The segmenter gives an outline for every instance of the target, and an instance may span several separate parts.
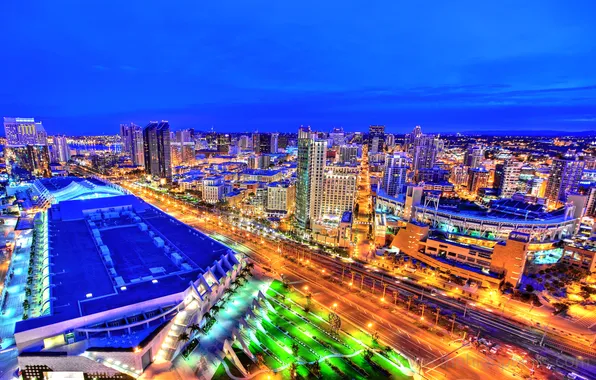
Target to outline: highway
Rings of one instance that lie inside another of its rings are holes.
[[[353,282],[353,288],[359,280],[363,290],[380,291],[383,286],[387,294],[395,295],[395,302],[398,306],[407,300],[409,295],[418,298],[413,300],[410,315],[425,308],[427,319],[436,305],[441,308],[440,314],[456,314],[457,322],[488,336],[493,336],[512,345],[523,347],[529,351],[539,355],[540,359],[568,371],[573,371],[595,379],[596,372],[592,364],[596,358],[592,348],[579,342],[571,341],[562,336],[554,336],[543,331],[495,316],[484,307],[476,308],[470,303],[462,303],[438,293],[430,294],[432,289],[400,278],[396,279],[381,272],[376,272],[354,263],[349,264],[338,258],[318,254],[309,249],[291,242],[280,242],[265,234],[257,237],[251,232],[243,231],[232,225],[234,221],[227,220],[227,216],[219,216],[217,220],[205,212],[201,213],[188,205],[162,195],[156,200],[152,192],[130,187],[130,183],[124,185],[140,196],[191,225],[231,245],[244,249],[248,255],[259,261],[273,265],[273,256],[277,247],[291,254],[292,248],[297,259],[308,257],[312,264],[329,271],[324,275],[341,283],[330,286],[327,280],[320,291],[322,302],[328,297],[342,299],[349,305],[367,305],[360,316],[347,316],[355,319],[355,323],[363,323],[371,317],[370,296],[366,299],[345,298],[349,290],[347,277]],[[372,318],[380,318],[392,333],[383,333],[382,338],[395,345],[408,355],[420,358],[423,362],[434,359],[428,351],[440,344],[436,338],[411,346],[412,340],[401,340],[385,334],[395,334],[393,326],[399,326],[390,321],[392,316],[384,312],[375,311]],[[320,283],[323,275],[318,272],[316,277],[309,277],[304,271],[304,265],[296,267],[291,261],[278,258],[284,261],[285,270],[298,281]],[[247,246],[247,240],[253,237],[260,240],[261,248]],[[407,319],[400,315],[398,320],[401,324]],[[351,307],[350,312],[359,311],[357,307]],[[562,355],[563,351],[572,355]],[[438,349],[439,354],[446,351]],[[426,303],[420,303],[425,297]]]
[[[292,255],[291,246],[267,239],[234,226],[227,225],[219,219],[205,215],[197,217],[194,213],[173,206],[160,198],[149,197],[136,189],[128,187],[149,202],[236,250],[246,254],[264,267],[288,276],[300,292],[304,284],[308,285],[314,299],[324,306],[339,302],[339,313],[342,318],[358,326],[367,326],[372,323],[382,340],[411,358],[418,358],[422,364],[424,377],[435,379],[447,378],[452,379],[462,378],[475,379],[485,378],[498,370],[501,377],[510,378],[529,374],[528,368],[522,363],[512,363],[509,357],[501,355],[492,356],[481,354],[477,350],[467,347],[456,349],[463,344],[449,337],[448,332],[435,332],[427,331],[431,324],[422,329],[416,326],[421,324],[413,309],[409,314],[398,308],[389,308],[387,303],[380,302],[366,293],[352,291],[342,283],[323,280],[318,268],[326,268],[336,275],[340,274],[336,261],[325,262],[326,257],[312,252],[296,250],[299,255],[305,256],[302,262],[289,260],[285,255]],[[304,265],[305,257],[313,257],[312,265]],[[278,249],[289,251],[280,256]],[[294,260],[299,260],[297,254]]]

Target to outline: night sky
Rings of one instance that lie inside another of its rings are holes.
[[[174,129],[193,127],[205,130],[213,126],[216,131],[296,131],[301,123],[323,131],[342,126],[347,130],[365,130],[369,124],[385,124],[388,131],[398,133],[411,130],[416,123],[428,132],[551,130],[580,131],[596,129],[596,1],[476,1],[279,1],[161,1],[149,6],[147,1],[45,1],[3,1],[0,7],[0,115],[41,118],[49,133],[86,134],[116,133],[120,122],[133,121],[143,125],[149,120],[167,119]]]

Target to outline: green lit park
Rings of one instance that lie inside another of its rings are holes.
[[[327,310],[313,303],[308,292],[299,292],[279,281],[273,281],[264,294],[259,293],[237,331],[239,335],[232,345],[234,353],[241,365],[237,366],[228,354],[215,373],[214,379],[240,378],[289,379],[312,378],[372,379],[381,378],[406,379],[411,377],[412,373],[407,359],[378,341],[374,329],[359,330],[355,328],[349,329],[342,325],[341,318],[331,309]]]

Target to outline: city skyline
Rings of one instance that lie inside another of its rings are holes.
[[[333,3],[313,9],[305,5],[256,3],[224,10],[220,5],[188,4],[177,9],[145,6],[137,16],[137,7],[106,3],[83,10],[41,6],[30,10],[18,5],[5,5],[6,28],[13,31],[0,37],[5,50],[20,59],[4,59],[0,64],[4,85],[0,93],[0,113],[6,116],[34,117],[43,121],[51,130],[61,134],[98,134],[117,133],[119,124],[131,121],[142,124],[149,120],[169,120],[174,129],[191,128],[235,132],[247,131],[276,132],[295,131],[299,125],[309,125],[320,131],[342,126],[347,131],[365,129],[370,124],[384,124],[390,133],[405,133],[419,123],[430,133],[489,131],[590,131],[596,124],[596,77],[590,65],[596,58],[593,40],[586,37],[596,32],[589,16],[595,5],[587,1],[564,5],[553,2],[508,3],[495,6],[468,2],[430,7],[423,12],[414,5],[385,3],[375,7],[343,7],[339,13]],[[172,21],[163,21],[161,11],[168,11]],[[25,20],[30,27],[18,28]]]
[[[482,2],[277,2],[258,0],[249,3],[155,2],[107,2],[2,4],[0,77],[0,299],[0,379],[106,379],[304,380],[317,379],[596,379],[596,72],[595,3],[582,0],[567,4],[553,0]]]

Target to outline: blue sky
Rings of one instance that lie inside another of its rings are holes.
[[[1,3],[0,116],[31,116],[41,119],[50,133],[88,134],[116,133],[119,123],[131,120],[141,124],[154,119],[168,119],[174,129],[191,127],[221,131],[295,131],[302,123],[323,131],[339,125],[348,130],[366,129],[369,124],[385,124],[390,132],[405,132],[420,123],[425,131],[538,130],[596,130],[596,2],[592,1],[359,1],[175,1],[167,2],[107,1],[5,1]]]

